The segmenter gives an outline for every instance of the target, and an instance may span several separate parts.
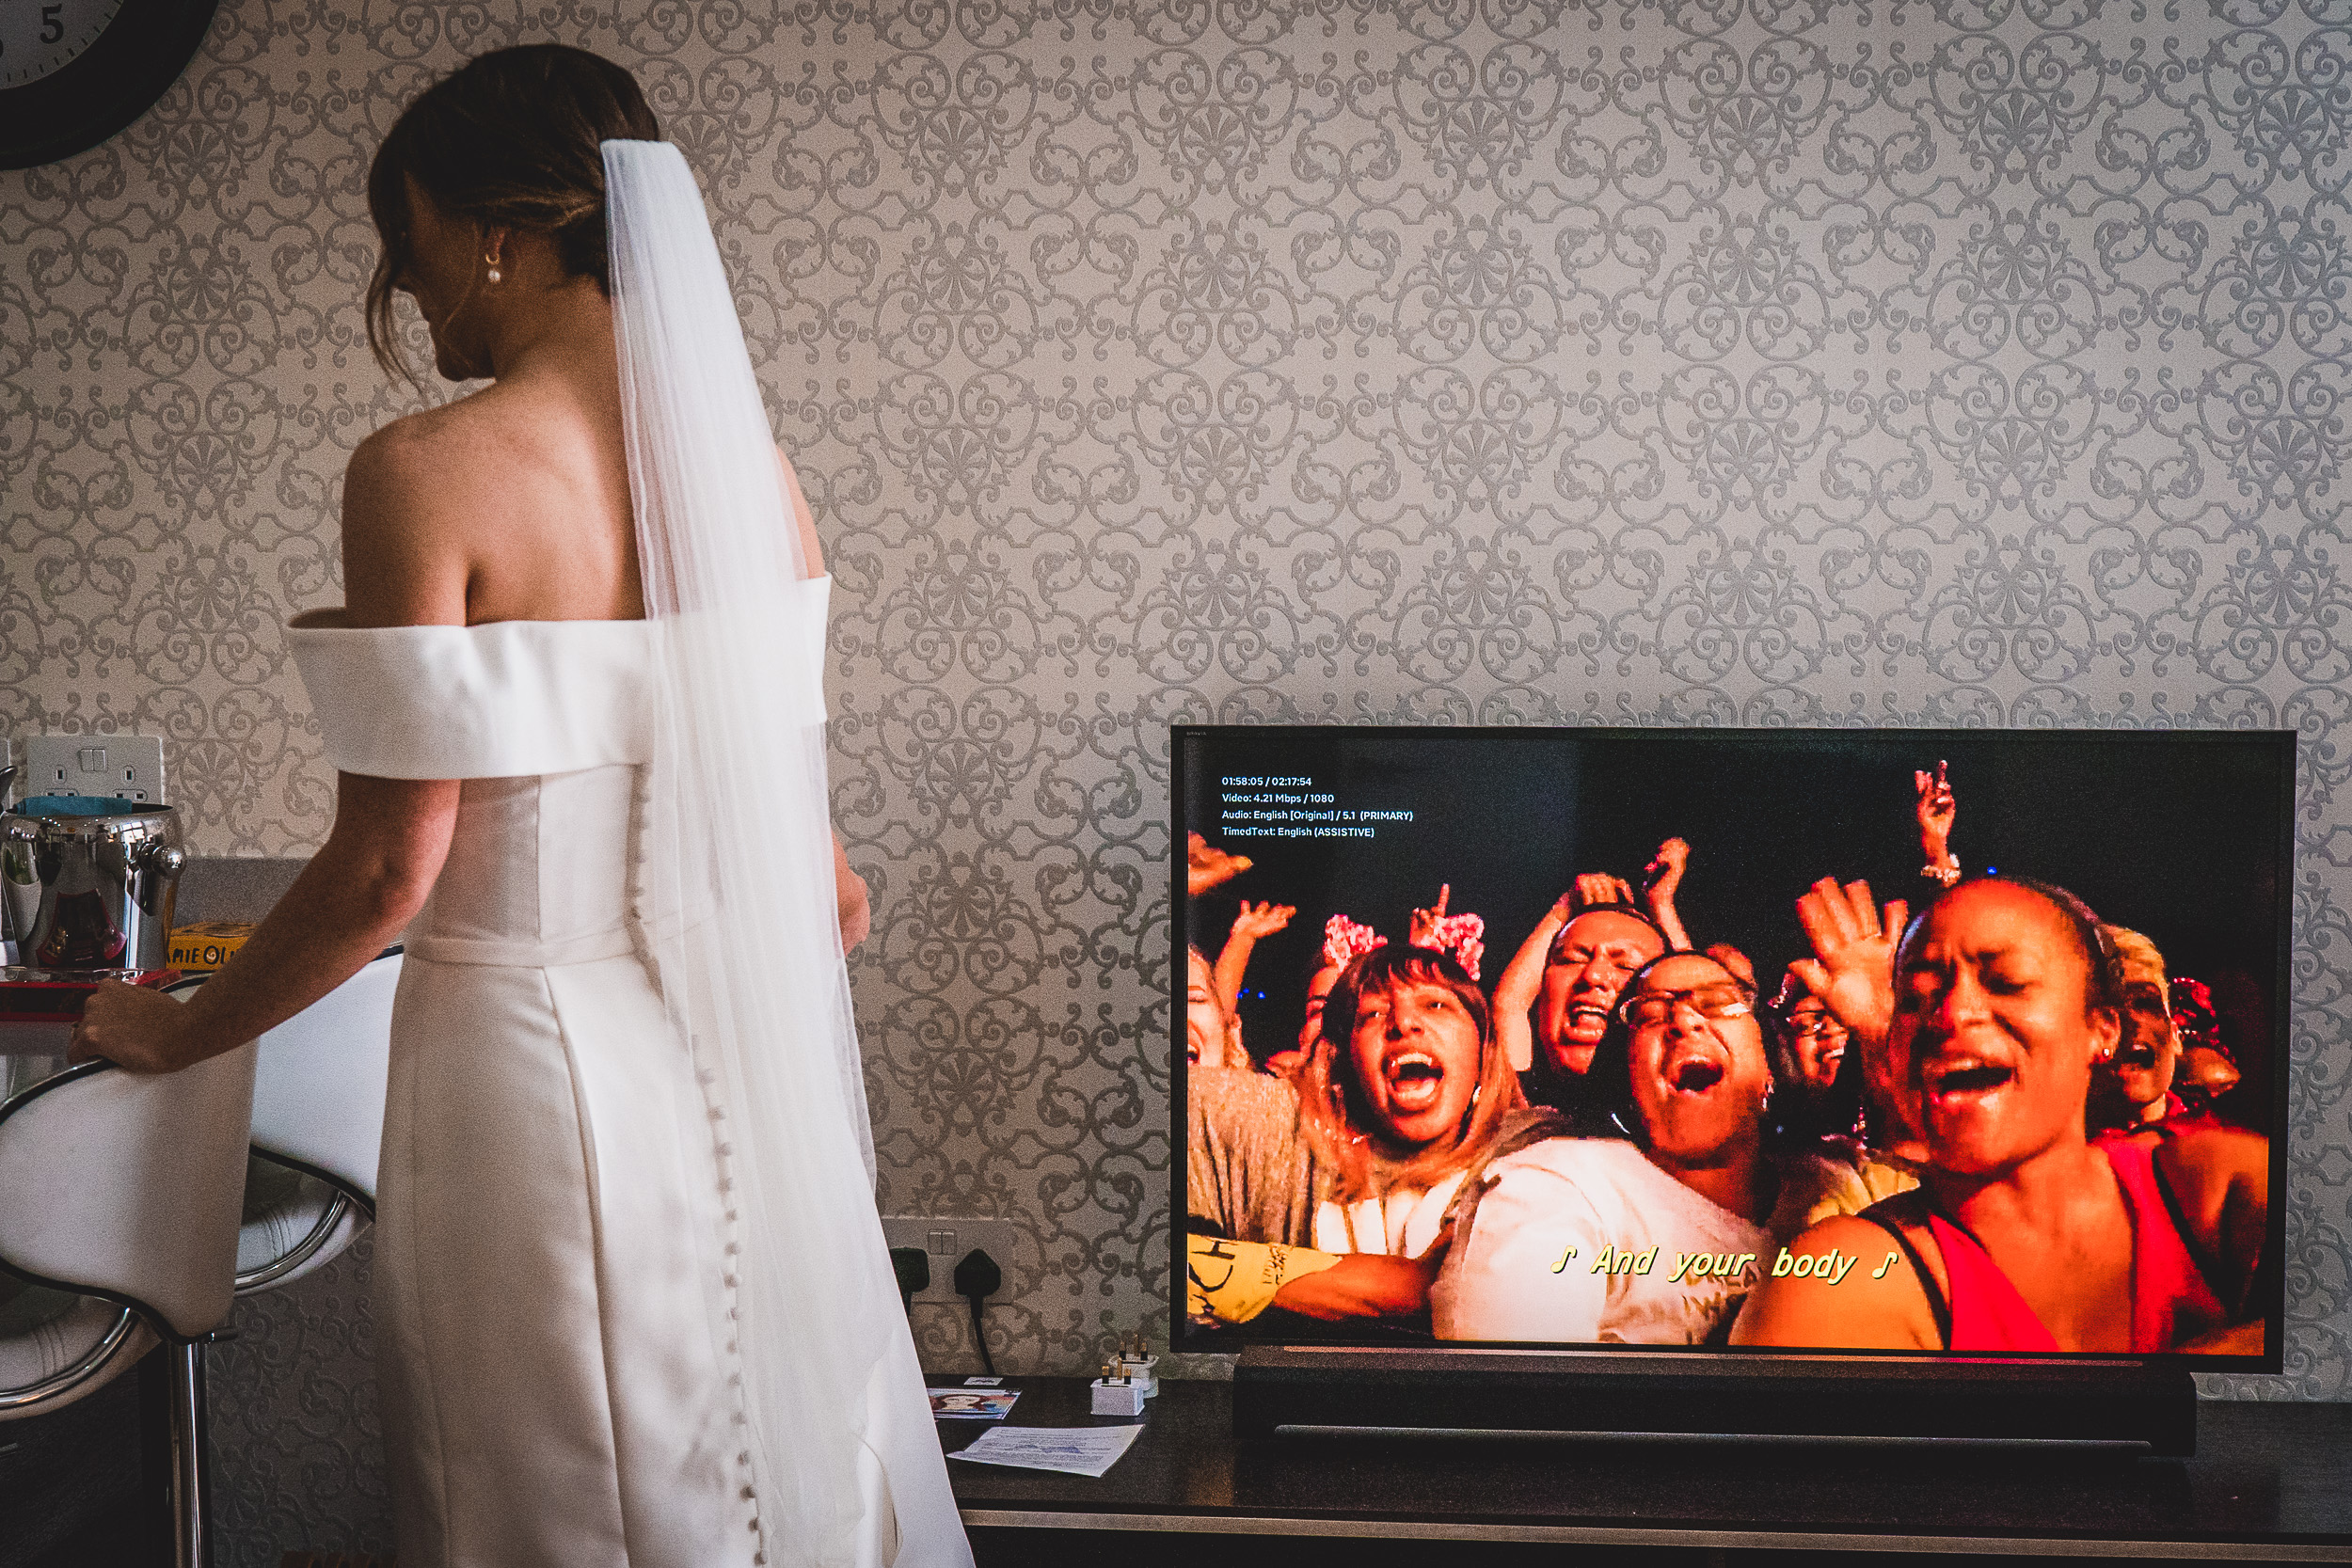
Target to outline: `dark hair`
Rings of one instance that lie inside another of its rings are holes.
[[[1630,1067],[1631,1030],[1622,1017],[1623,1008],[1650,972],[1669,960],[1697,958],[1714,964],[1754,1002],[1756,990],[1722,958],[1705,952],[1670,951],[1644,964],[1625,982],[1586,1075],[1590,1083],[1593,1107],[1610,1125],[1600,1133],[1644,1142],[1632,1088]]]
[[[2086,1010],[2106,1009],[2121,1014],[2124,996],[2122,959],[2098,915],[2080,897],[2055,884],[2022,877],[1972,878],[1941,894],[1913,917],[1898,945],[1894,963],[1899,981],[1907,957],[1933,911],[1959,890],[1993,881],[2027,891],[2043,900],[2061,915],[2086,970]]]
[[[503,49],[478,56],[430,87],[401,113],[374,156],[368,177],[368,203],[382,247],[365,296],[369,346],[389,373],[408,377],[393,337],[392,294],[414,261],[405,182],[412,179],[443,211],[485,224],[532,230],[550,235],[566,276],[590,277],[610,292],[602,142],[608,139],[660,140],[660,124],[629,71],[585,50],[544,43]]]
[[[1456,994],[1477,1025],[1482,1042],[1493,1039],[1491,1007],[1484,993],[1454,957],[1435,950],[1385,944],[1360,955],[1346,967],[1327,997],[1321,1022],[1323,1037],[1340,1050],[1348,1047],[1361,998],[1368,991],[1385,991],[1398,982],[1443,984]]]

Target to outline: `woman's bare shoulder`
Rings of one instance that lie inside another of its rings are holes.
[[[493,387],[461,399],[402,416],[373,432],[354,450],[345,483],[421,483],[436,477],[446,483],[453,464],[463,467],[489,458],[500,444],[494,434],[499,416]]]
[[[359,443],[346,467],[342,506],[342,535],[347,607],[355,626],[464,623],[471,556],[468,520],[479,513],[485,488],[496,484],[480,429],[481,414],[469,399],[395,420]]]

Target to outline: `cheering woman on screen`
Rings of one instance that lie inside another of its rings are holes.
[[[2088,1141],[2083,1115],[2095,1064],[2117,1049],[2122,998],[2117,959],[2094,915],[2069,893],[2038,884],[1987,878],[1948,891],[1905,932],[1893,962],[1889,1056],[1903,1076],[1926,1148],[1922,1188],[1813,1227],[1788,1245],[1798,1258],[1836,1252],[1867,1261],[1829,1284],[1818,1274],[1767,1278],[1742,1312],[1733,1342],[1779,1347],[2150,1354],[2175,1350],[2258,1354],[2263,1348],[2257,1266],[2267,1232],[2267,1144],[2253,1134],[2217,1128],[2169,1141]],[[1867,990],[1867,951],[1858,944],[1836,979]]]
[[[798,488],[774,449],[699,190],[628,72],[585,52],[548,45],[487,54],[426,90],[397,119],[371,168],[368,196],[384,250],[370,301],[371,338],[386,352],[395,291],[415,298],[443,377],[490,386],[376,433],[354,455],[343,491],[344,608],[290,634],[341,783],[332,837],[247,947],[185,1006],[124,987],[93,996],[75,1050],[159,1072],[234,1048],[321,996],[409,928],[393,1020],[374,1290],[399,1557],[416,1568],[714,1568],[724,1563],[969,1563],[873,1207],[871,1157],[842,957],[866,917],[826,825],[820,673],[826,582]]]

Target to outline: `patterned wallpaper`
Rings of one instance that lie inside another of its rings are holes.
[[[278,626],[289,610],[335,598],[338,475],[356,440],[406,405],[365,357],[358,297],[373,254],[359,177],[395,107],[436,71],[494,44],[558,37],[629,62],[706,180],[779,434],[800,465],[835,565],[835,800],[879,917],[854,969],[890,1212],[1004,1212],[1028,1235],[997,1318],[1012,1367],[1073,1370],[1106,1335],[1156,1315],[1165,1281],[1168,721],[2293,726],[2303,735],[2286,1375],[2217,1380],[2208,1391],[2294,1399],[2352,1396],[2352,594],[2336,564],[2352,442],[2352,2],[2269,0],[687,0],[640,7],[228,0],[198,63],[154,111],[104,149],[0,182],[0,719],[11,730],[130,727],[169,736],[175,789],[207,854],[301,854],[326,830],[332,784]],[[316,1433],[370,1405],[338,1370],[299,1372],[275,1348]],[[945,1312],[923,1330],[934,1355],[968,1354]],[[324,1294],[302,1331],[332,1349]]]

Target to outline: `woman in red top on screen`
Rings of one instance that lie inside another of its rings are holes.
[[[1913,925],[1894,957],[1889,1043],[1905,1074],[1927,1150],[1920,1189],[1811,1227],[1788,1247],[1794,1259],[1837,1252],[1862,1261],[1850,1272],[1769,1275],[1736,1324],[1733,1342],[1764,1346],[2014,1352],[2260,1354],[2264,1330],[2253,1283],[2267,1225],[2267,1154],[2262,1139],[2226,1131],[2154,1147],[2145,1141],[2088,1142],[2083,1115],[2095,1062],[2114,1052],[2121,1035],[2121,979],[2114,954],[2090,912],[2069,893],[2039,884],[1987,878],[1950,890]]]

